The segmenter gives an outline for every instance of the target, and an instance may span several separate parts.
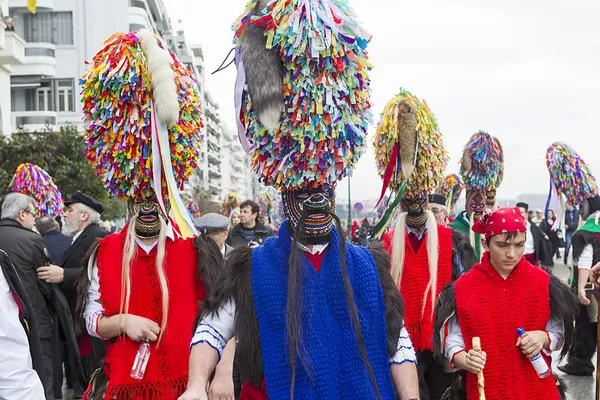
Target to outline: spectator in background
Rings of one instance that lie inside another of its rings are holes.
[[[533,210],[529,210],[527,214],[527,219],[530,223],[532,221],[534,217],[534,213]]]
[[[554,230],[552,228],[556,221],[556,217],[553,210],[548,210],[548,215],[547,219],[543,219],[540,225],[541,231],[549,238],[551,246],[552,253],[551,254],[553,259],[555,256],[560,260],[560,251],[559,253],[560,240],[558,234],[558,229]]]
[[[569,254],[572,243],[572,239],[573,235],[577,230],[579,225],[579,220],[580,216],[576,208],[572,204],[568,203],[566,206],[565,225],[565,241],[564,262],[567,266],[568,258]]]
[[[45,244],[50,254],[51,260],[54,264],[60,264],[64,253],[71,244],[72,239],[65,235],[60,231],[60,227],[57,221],[53,218],[46,215],[37,219],[35,224],[38,231],[43,238]]]
[[[541,226],[540,225],[544,218],[544,213],[542,209],[538,209],[535,211],[535,215],[532,219],[531,222],[539,226]]]
[[[43,383],[46,400],[53,400],[53,380],[52,343],[54,332],[51,310],[52,298],[52,289],[48,283],[37,278],[36,269],[50,261],[45,255],[47,251],[42,237],[32,230],[35,224],[35,203],[31,197],[18,193],[11,193],[6,196],[2,206],[0,225],[0,248],[6,252],[15,268],[22,283],[26,294],[31,304],[40,339],[43,366],[45,379]]]
[[[240,223],[240,210],[239,208],[235,208],[231,211],[230,220],[230,228],[232,228],[236,226]]]
[[[428,209],[433,213],[435,218],[438,225],[447,226],[448,224],[448,216],[446,204],[446,197],[440,194],[430,194],[428,197]]]
[[[259,207],[257,203],[251,200],[245,200],[240,207],[240,223],[233,227],[226,241],[231,247],[247,246],[254,248],[262,245],[265,239],[274,235],[273,230],[261,223],[258,217],[259,215]]]
[[[226,243],[228,237],[230,220],[226,217],[217,213],[209,213],[200,217],[197,221],[200,228],[203,232],[217,244],[225,260],[228,259],[230,252],[234,249]]]
[[[536,265],[542,267],[548,267],[554,265],[550,251],[543,233],[537,225],[530,221],[526,221],[527,232],[524,256],[532,265]],[[523,218],[527,217],[529,209],[529,204],[520,201],[516,206],[520,209]]]

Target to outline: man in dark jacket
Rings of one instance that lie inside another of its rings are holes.
[[[519,202],[516,206],[520,209],[522,215],[526,221],[527,230],[527,241],[524,256],[531,264],[543,267],[548,267],[553,265],[552,257],[547,240],[538,226],[534,223],[527,220],[529,205],[523,202]]]
[[[233,228],[230,232],[226,242],[229,245],[233,247],[246,246],[253,248],[257,247],[263,244],[265,239],[274,235],[273,230],[259,222],[259,208],[258,204],[251,200],[246,200],[241,204],[240,211],[240,223]]]
[[[7,253],[0,249],[0,332],[0,348],[2,348],[2,361],[0,365],[0,399],[41,399],[45,397],[42,383],[45,379],[45,374],[40,340],[34,313],[30,300],[16,269],[10,260]]]
[[[72,239],[61,232],[59,224],[55,219],[49,216],[42,216],[36,220],[36,228],[42,237],[54,264],[60,264],[64,253],[71,244]]]
[[[32,230],[35,223],[35,204],[33,199],[28,196],[18,193],[11,193],[6,196],[2,205],[2,214],[0,222],[0,246],[9,256],[16,270],[31,304],[40,338],[45,377],[44,388],[47,399],[53,399],[52,370],[52,340],[54,333],[53,322],[51,314],[52,290],[48,283],[37,279],[36,270],[39,266],[45,265],[49,261],[45,254],[46,250],[43,238]]]
[[[572,244],[572,239],[573,235],[577,230],[579,226],[579,220],[580,216],[579,213],[571,203],[567,203],[566,207],[565,222],[566,233],[565,236],[565,243],[564,262],[566,266],[568,261],[568,257]]]

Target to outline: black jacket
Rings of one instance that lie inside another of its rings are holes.
[[[33,368],[37,373],[41,382],[46,382],[40,339],[34,311],[27,293],[16,269],[6,252],[0,249],[0,267],[7,281],[11,291],[14,295],[19,303],[21,312],[19,316],[20,322],[28,337],[30,354],[31,354]]]
[[[52,290],[49,284],[37,278],[37,269],[50,261],[45,255],[46,248],[42,237],[33,231],[25,228],[17,221],[8,219],[0,220],[0,248],[6,252],[16,269],[31,303],[38,329],[41,338],[46,339],[53,337],[53,324],[51,314]]]
[[[574,232],[578,229],[579,223],[579,219],[580,217],[578,212],[579,211],[574,209],[572,212],[573,216],[571,219],[570,213],[569,211],[565,211],[565,222],[566,232]]]
[[[68,237],[58,230],[54,230],[46,233],[43,237],[43,239],[54,264],[59,265],[62,261],[63,255],[68,248],[71,244],[72,238]]]
[[[91,224],[82,231],[82,232],[64,253],[60,266],[64,269],[64,280],[62,284],[62,288],[71,309],[71,312],[74,316],[77,303],[77,298],[76,281],[81,267],[84,267],[84,260],[86,255],[97,239],[106,237],[110,234],[96,224]]]
[[[531,222],[530,221],[531,231],[534,240],[535,256],[540,265],[547,266],[553,265],[552,256],[547,240],[544,237],[544,235],[541,230],[538,226]]]
[[[233,228],[230,232],[228,237],[226,241],[227,244],[233,247],[248,246],[248,242],[246,240],[244,236],[243,229],[243,225],[240,223]],[[253,240],[254,241],[261,245],[263,244],[265,239],[269,237],[274,236],[273,230],[259,222],[256,222],[255,231],[255,236]]]

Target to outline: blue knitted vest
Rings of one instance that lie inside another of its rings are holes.
[[[342,278],[337,231],[334,229],[319,273],[305,257],[301,256],[301,267],[303,271],[302,290],[302,334],[304,350],[310,361],[307,373],[296,354],[296,378],[294,396],[296,400],[313,399],[375,399],[376,395],[362,358],[352,325]],[[270,400],[289,399],[291,386],[291,368],[289,363],[286,327],[287,280],[292,239],[286,219],[279,228],[279,236],[267,239],[264,245],[253,250],[251,275],[254,301],[258,320],[267,391]],[[386,334],[386,317],[383,293],[377,268],[370,251],[365,248],[346,243],[346,261],[368,356],[382,399],[396,399],[391,377]]]

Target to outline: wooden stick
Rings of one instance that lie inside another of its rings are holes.
[[[479,371],[477,374],[478,387],[479,393],[479,400],[486,400],[484,378],[483,371]],[[473,350],[477,352],[481,355],[482,353],[480,338],[478,337],[473,337],[472,340],[472,344]]]

